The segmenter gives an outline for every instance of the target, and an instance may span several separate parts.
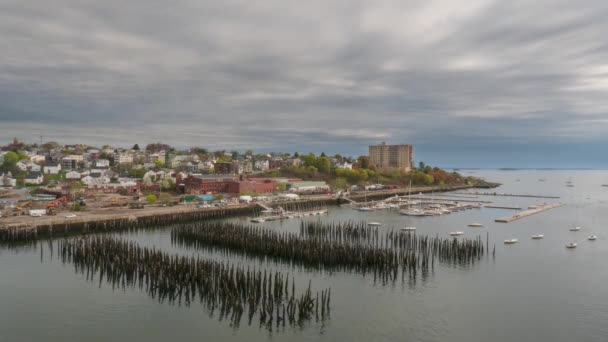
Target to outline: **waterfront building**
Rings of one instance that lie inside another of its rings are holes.
[[[373,145],[369,146],[369,158],[370,166],[375,167],[376,169],[385,171],[394,170],[411,171],[413,164],[413,146],[408,144],[392,145],[388,145],[384,142],[380,145]]]

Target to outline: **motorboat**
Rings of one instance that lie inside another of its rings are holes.
[[[472,223],[467,225],[470,227],[483,227],[483,224],[479,223]]]
[[[581,227],[579,226],[575,226],[577,227],[573,227],[568,230],[572,231],[580,231],[581,229]]]
[[[535,234],[537,235],[532,235],[532,237],[530,238],[535,239],[540,239],[544,238],[544,235],[542,234]]]
[[[250,222],[257,223],[264,223],[266,220],[263,218],[255,218],[250,220],[252,221]]]
[[[370,222],[369,221],[368,226],[381,226],[382,224],[383,223],[375,222]]]
[[[587,239],[591,241],[593,241],[597,240],[597,236],[593,235],[589,235]]]
[[[518,242],[518,239],[512,238],[513,239],[508,239],[504,240],[504,244],[514,244]]]
[[[374,209],[370,207],[361,207],[356,210],[360,211],[374,211]]]
[[[415,231],[417,228],[413,226],[407,226],[403,228],[401,228],[401,231]]]
[[[566,248],[576,248],[577,246],[577,244],[573,242],[566,244]]]
[[[452,236],[460,236],[464,234],[464,232],[460,231],[457,231],[453,232],[448,233]]]

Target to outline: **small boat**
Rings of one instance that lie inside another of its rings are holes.
[[[78,216],[75,214],[69,214],[64,216],[66,217],[64,218],[74,218]]]
[[[370,222],[369,221],[368,226],[381,226],[382,224],[383,223],[375,222]]]
[[[571,231],[580,231],[581,229],[581,227],[577,226],[572,228],[568,229]]]
[[[532,235],[532,237],[530,238],[535,239],[540,239],[544,238],[544,235],[542,234],[535,234],[537,235]]]
[[[577,246],[577,244],[573,242],[566,244],[566,248],[576,248]]]
[[[508,239],[504,240],[504,244],[514,244],[518,242],[518,239],[512,238],[513,239]]]
[[[467,225],[470,227],[483,227],[483,224],[479,223],[472,223]]]
[[[360,211],[374,211],[374,209],[370,207],[361,207],[356,210]]]
[[[602,184],[603,187],[608,187],[608,184]]]
[[[402,230],[400,231],[415,231],[417,228],[413,226],[408,226],[400,229]]]
[[[423,210],[419,209],[406,209],[405,210],[401,210],[398,212],[402,215],[413,216],[425,216],[425,212]]]
[[[464,232],[460,231],[457,231],[453,232],[448,233],[452,236],[460,236],[464,234]]]
[[[591,241],[593,241],[597,240],[597,236],[593,235],[589,235],[587,239]]]
[[[266,221],[264,218],[255,218],[250,220],[252,221],[250,222],[257,223],[262,223]]]

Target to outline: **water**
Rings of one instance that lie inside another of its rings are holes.
[[[136,340],[157,341],[178,340],[249,341],[288,340],[295,341],[399,341],[608,341],[608,268],[604,265],[608,257],[608,210],[608,188],[600,185],[608,182],[608,171],[476,171],[470,174],[504,183],[494,192],[539,194],[561,196],[559,200],[512,197],[479,197],[502,205],[526,206],[548,202],[564,202],[566,206],[506,224],[493,223],[494,218],[513,214],[513,210],[495,209],[475,209],[440,217],[413,218],[386,211],[364,213],[345,208],[331,208],[326,221],[362,220],[384,222],[382,229],[415,225],[418,233],[445,236],[451,231],[462,230],[469,237],[490,233],[490,244],[496,243],[496,258],[489,257],[470,267],[453,268],[437,265],[429,278],[384,286],[373,283],[373,277],[341,272],[331,274],[289,267],[258,259],[250,260],[238,255],[172,247],[167,230],[128,234],[123,237],[172,252],[222,258],[293,272],[302,289],[310,278],[315,289],[332,287],[331,320],[271,332],[255,324],[248,326],[245,321],[237,328],[208,314],[201,305],[194,304],[189,307],[157,302],[138,289],[112,290],[111,286],[86,281],[85,276],[74,272],[72,264],[63,265],[44,243],[36,248],[0,249],[0,341],[81,341]],[[264,223],[271,228],[297,230],[297,220]],[[572,240],[580,245],[575,250],[567,250],[564,245]],[[520,243],[504,246],[503,239],[518,238]],[[484,228],[470,228],[465,225],[475,222],[484,223]],[[531,240],[530,236],[539,233],[546,235],[543,240]],[[575,225],[583,227],[580,232],[569,232],[569,228]],[[592,234],[598,235],[598,241],[587,241],[586,237]],[[569,179],[575,187],[564,186]]]

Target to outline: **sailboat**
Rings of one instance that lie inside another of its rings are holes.
[[[412,216],[424,216],[425,212],[421,209],[415,208],[411,208],[411,181],[410,179],[408,194],[408,205],[407,209],[400,210],[399,213],[403,215]]]

